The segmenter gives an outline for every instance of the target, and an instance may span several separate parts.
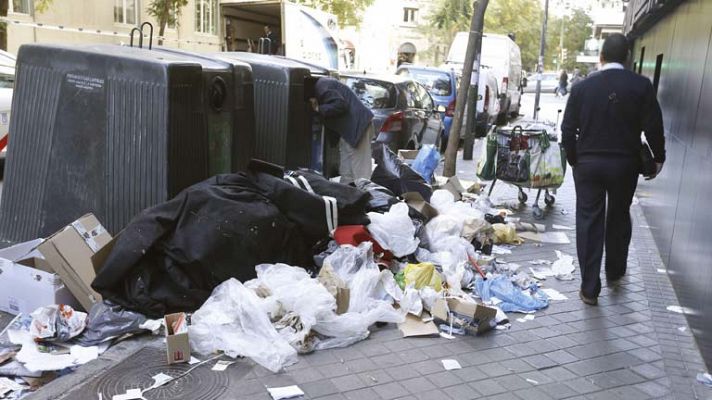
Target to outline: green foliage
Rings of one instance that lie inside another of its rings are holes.
[[[576,57],[584,48],[585,40],[591,36],[592,32],[592,20],[583,9],[574,9],[571,15],[564,18],[554,18],[549,20],[549,26],[547,32],[547,45],[545,61],[545,68],[552,70],[556,67],[554,60],[560,58],[561,49],[560,45],[562,22],[564,27],[563,36],[563,48],[567,49],[567,57],[562,64],[559,65],[559,69],[565,68],[570,71],[576,66]]]
[[[38,13],[42,13],[46,11],[50,6],[52,4],[53,0],[35,0],[34,7],[34,11]]]
[[[181,14],[181,9],[188,4],[188,0],[152,0],[147,7],[147,13],[156,19],[158,23],[160,32],[159,35],[162,36],[166,25],[178,25],[178,21]]]
[[[295,2],[333,14],[338,18],[340,26],[355,25],[359,25],[361,18],[360,13],[366,8],[373,4],[374,0],[297,0]]]
[[[542,9],[538,0],[491,0],[486,11],[484,31],[489,33],[506,34],[513,33],[516,37],[516,42],[520,46],[523,66],[527,70],[531,69],[538,59],[539,41],[541,27]],[[430,40],[432,46],[448,47],[457,32],[469,30],[473,9],[471,0],[436,0],[434,11],[430,16],[428,26],[422,29]]]

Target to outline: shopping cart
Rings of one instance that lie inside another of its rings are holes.
[[[552,207],[555,202],[555,193],[563,182],[566,165],[565,155],[559,142],[555,126],[539,122],[533,122],[529,123],[521,121],[522,125],[498,128],[488,136],[487,140],[485,161],[478,169],[478,176],[483,179],[492,180],[488,194],[491,195],[497,181],[502,181],[518,188],[518,200],[522,203],[527,203],[528,197],[523,189],[537,189],[537,194],[533,206],[533,215],[535,219],[542,219],[544,215],[543,211],[539,206],[539,200],[543,190],[545,204]]]

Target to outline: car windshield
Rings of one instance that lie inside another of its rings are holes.
[[[450,96],[452,92],[450,77],[447,73],[434,71],[411,69],[410,72],[410,77],[421,84],[434,96]]]
[[[0,88],[8,88],[12,89],[14,86],[14,82],[15,78],[14,75],[0,73]]]
[[[348,77],[342,77],[342,82],[350,88],[364,104],[371,109],[381,109],[394,108],[396,104],[396,92],[395,85],[391,83],[366,78]]]

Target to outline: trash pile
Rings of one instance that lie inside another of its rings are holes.
[[[396,323],[404,337],[472,335],[510,327],[507,313],[531,313],[547,307],[551,299],[566,298],[555,290],[539,288],[543,279],[571,279],[573,258],[560,252],[554,264],[535,259],[529,268],[496,259],[524,241],[519,232],[541,233],[539,227],[519,221],[508,210],[495,208],[486,196],[464,189],[456,177],[443,182],[432,176],[432,161],[422,163],[432,184],[385,146],[374,151],[377,166],[370,180],[360,180],[347,187],[308,170],[291,171],[253,159],[246,172],[216,176],[188,188],[170,201],[145,210],[114,238],[91,213],[70,224],[55,235],[0,250],[1,266],[26,293],[12,292],[13,300],[2,310],[18,315],[0,336],[0,398],[20,398],[50,379],[92,360],[116,342],[144,332],[166,337],[167,363],[191,362],[192,355],[223,354],[232,358],[245,357],[274,372],[297,362],[299,354],[350,345],[368,338],[370,328],[377,323]]]

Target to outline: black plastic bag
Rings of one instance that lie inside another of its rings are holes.
[[[93,305],[89,313],[87,326],[83,332],[76,339],[77,343],[83,346],[93,346],[127,334],[146,332],[140,325],[147,321],[147,317],[140,313],[128,310],[121,306],[114,304],[106,300]]]
[[[380,143],[373,146],[373,156],[377,164],[377,166],[372,174],[371,181],[388,189],[398,196],[408,192],[418,192],[425,200],[429,202],[432,194],[432,189],[419,174],[412,169],[401,160],[385,145]]]
[[[388,189],[372,182],[366,179],[357,179],[353,184],[360,190],[368,192],[371,197],[368,203],[367,210],[375,212],[384,213],[389,211],[391,206],[399,202],[395,195]]]

